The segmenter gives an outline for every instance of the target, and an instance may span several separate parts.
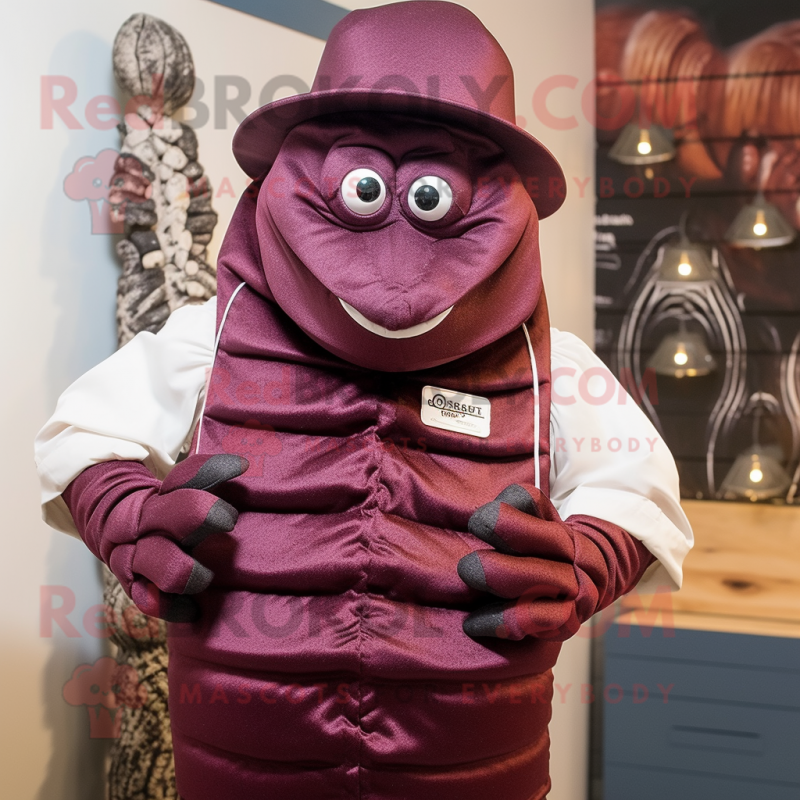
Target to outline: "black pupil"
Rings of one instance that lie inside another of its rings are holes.
[[[371,203],[378,199],[381,193],[381,186],[377,179],[373,177],[365,177],[360,180],[356,187],[356,192],[359,199],[366,203]]]
[[[440,198],[439,194],[436,188],[431,185],[424,185],[415,192],[414,198],[417,205],[422,211],[430,211],[434,209],[438,206]]]

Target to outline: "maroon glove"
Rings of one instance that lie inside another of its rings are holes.
[[[464,619],[463,630],[471,637],[487,636],[517,640],[529,635],[562,642],[574,635],[582,623],[634,587],[654,558],[641,543],[616,525],[588,516],[571,516],[565,522],[545,495],[533,486],[508,486],[494,501],[479,507],[469,520],[468,528],[471,533],[494,547],[470,553],[458,562],[458,574],[470,587],[504,598],[506,602],[492,602],[472,613]]]
[[[238,455],[194,455],[175,466],[162,484],[142,463],[133,461],[109,461],[89,467],[74,479],[62,494],[80,534],[91,551],[109,567],[131,599],[146,614],[175,622],[192,621],[197,615],[197,605],[189,596],[207,588],[214,574],[189,554],[208,535],[233,529],[239,513],[230,504],[211,493],[210,489],[245,472],[249,463]]]

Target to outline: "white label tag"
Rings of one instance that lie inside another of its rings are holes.
[[[490,434],[491,403],[488,398],[461,393],[432,386],[424,386],[422,392],[421,420],[425,425],[441,429],[453,431],[486,439]]]

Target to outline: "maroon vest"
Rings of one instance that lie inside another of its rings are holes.
[[[536,477],[534,430],[538,421],[539,484],[548,492],[550,379],[549,326],[543,298],[528,325],[532,349],[522,328],[470,356],[433,369],[407,373],[378,373],[347,364],[312,341],[268,296],[253,231],[232,225],[220,257],[217,350],[198,439],[199,453],[237,452],[250,460],[250,470],[223,493],[241,512],[234,533],[206,538],[194,555],[216,572],[213,587],[199,596],[203,620],[194,628],[170,626],[170,703],[179,791],[184,800],[370,798],[377,800],[469,800],[491,796],[509,800],[533,800],[546,794],[552,667],[561,645],[532,638],[517,642],[469,639],[461,630],[464,616],[490,598],[466,587],[455,570],[459,558],[486,545],[466,532],[469,515],[511,483],[533,483]],[[481,396],[491,401],[491,431],[487,439],[430,426],[421,421],[422,392],[425,385]],[[531,350],[538,374],[539,412],[536,416]]]

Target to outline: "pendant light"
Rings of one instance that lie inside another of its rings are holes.
[[[639,113],[637,122],[632,121],[625,125],[619,136],[609,151],[609,158],[623,164],[630,165],[646,165],[665,162],[674,158],[676,154],[672,132],[659,125],[654,124],[647,119],[642,107],[641,97],[638,104]]]
[[[775,205],[767,201],[762,191],[759,190],[753,201],[740,210],[725,235],[725,239],[735,247],[757,249],[782,246],[791,243],[796,235],[796,231]]]
[[[659,125],[631,122],[626,125],[609,152],[609,158],[626,165],[646,165],[664,162],[673,159],[676,153],[672,133]]]
[[[652,369],[659,375],[678,378],[706,376],[715,370],[717,365],[707,346],[704,336],[698,332],[691,332],[686,329],[685,321],[681,319],[678,331],[665,336],[647,363],[647,367]]]
[[[720,491],[725,499],[747,498],[754,502],[778,497],[785,494],[791,483],[791,479],[774,453],[777,448],[763,447],[759,442],[760,424],[764,406],[757,406],[754,413],[753,444],[738,455],[722,483]]]
[[[686,229],[688,216],[688,212],[684,212],[679,223],[680,238],[678,242],[673,242],[664,246],[660,254],[659,281],[671,281],[683,283],[709,280],[713,279],[713,267],[705,247],[689,240]]]

